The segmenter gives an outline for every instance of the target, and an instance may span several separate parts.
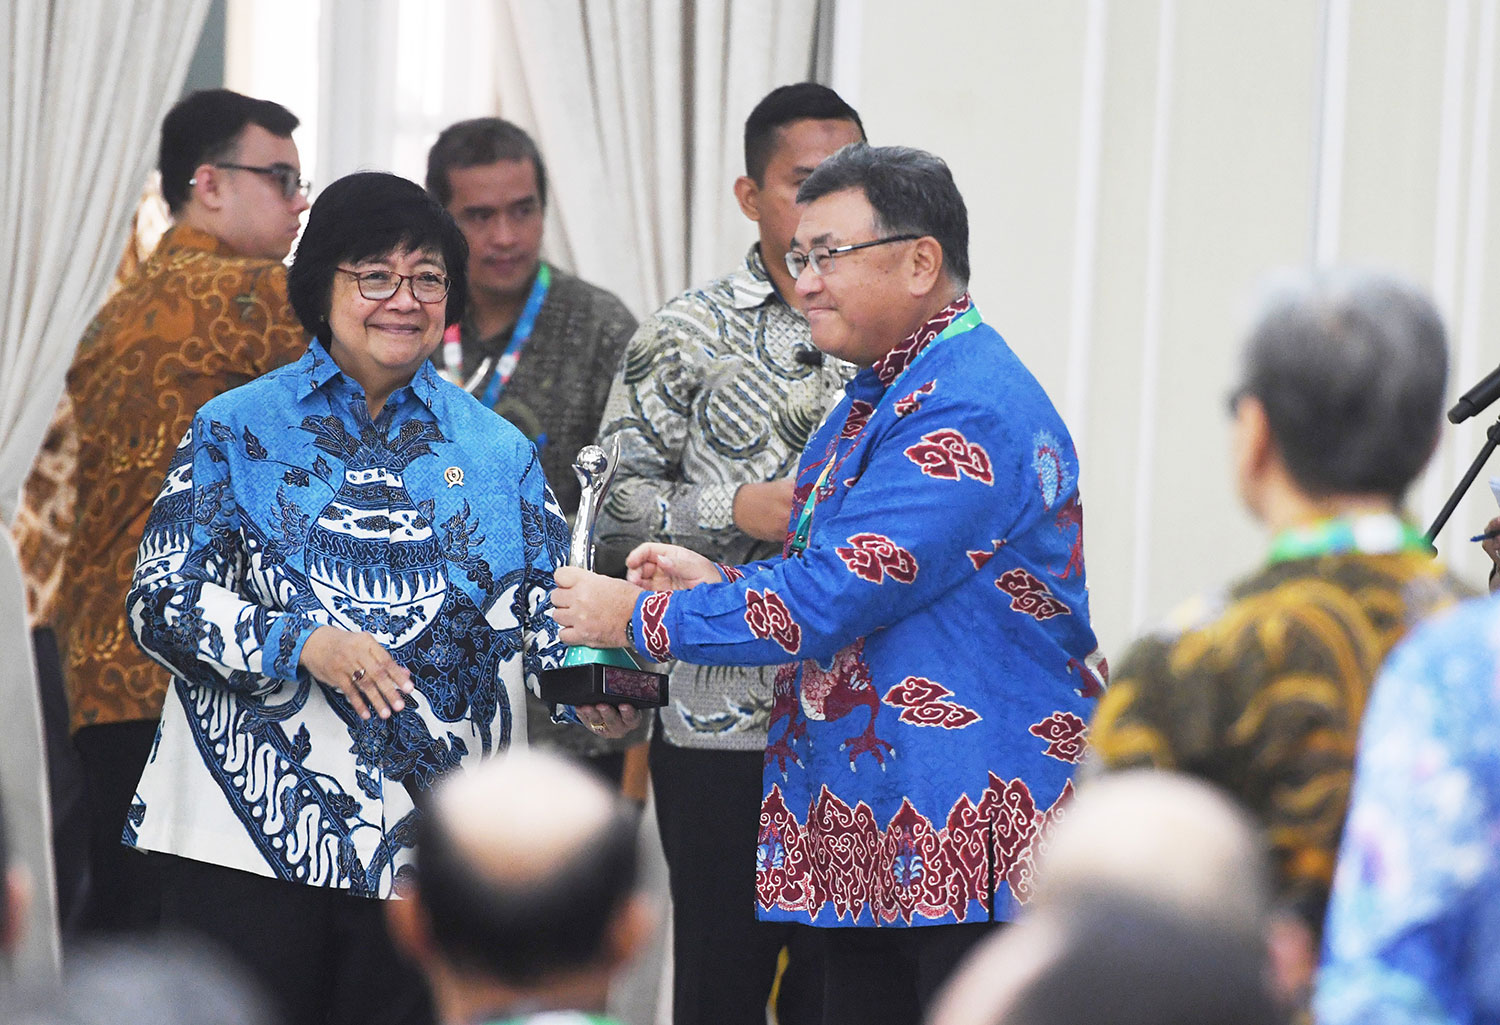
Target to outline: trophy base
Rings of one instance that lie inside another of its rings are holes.
[[[668,678],[666,674],[640,669],[628,652],[618,649],[602,650],[576,646],[569,649],[563,666],[541,672],[540,697],[547,703],[557,705],[610,704],[616,705],[629,704],[639,708],[663,707],[668,699]]]

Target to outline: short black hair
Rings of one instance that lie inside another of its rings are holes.
[[[1359,493],[1385,496],[1399,502],[1430,457],[1441,428],[1448,362],[1444,326],[1434,304],[1414,286],[1384,274],[1336,268],[1279,275],[1266,286],[1260,313],[1244,349],[1241,384],[1234,394],[1255,396],[1265,410],[1272,439],[1293,481],[1311,497]]]
[[[414,862],[420,902],[427,914],[436,944],[451,963],[512,985],[529,986],[554,973],[575,971],[597,965],[605,952],[609,924],[638,885],[637,812],[618,798],[604,824],[577,852],[552,869],[547,878],[506,885],[479,874],[458,849],[440,813],[430,812],[419,818]]]
[[[746,175],[763,186],[765,172],[776,147],[779,130],[788,124],[806,119],[851,121],[859,128],[863,139],[864,129],[859,114],[832,89],[814,82],[804,82],[777,87],[765,96],[750,113],[744,128],[744,151]]]
[[[232,157],[241,134],[248,125],[254,124],[279,137],[289,138],[300,122],[287,108],[273,101],[249,97],[227,89],[197,90],[180,101],[168,112],[162,124],[158,164],[162,194],[173,214],[178,213],[188,200],[191,180],[197,167]]]
[[[449,172],[454,169],[488,165],[501,161],[531,161],[534,168],[539,200],[544,209],[547,202],[547,178],[544,161],[535,142],[529,134],[513,123],[496,117],[486,117],[462,121],[445,128],[429,151],[426,178],[427,192],[446,208],[453,196]]]
[[[326,187],[312,206],[287,277],[289,300],[304,328],[328,342],[328,314],[334,273],[341,264],[353,263],[399,251],[434,250],[441,253],[450,283],[446,309],[447,326],[462,320],[467,294],[467,242],[450,213],[414,182],[387,172],[358,172],[339,179]]]
[[[941,246],[946,274],[961,287],[967,287],[970,271],[968,244],[969,234],[966,205],[944,160],[922,150],[898,146],[872,147],[863,142],[843,147],[819,165],[798,189],[797,203],[806,204],[833,193],[854,189],[861,191],[873,209],[877,219],[876,230],[883,234],[911,234],[934,237]]]

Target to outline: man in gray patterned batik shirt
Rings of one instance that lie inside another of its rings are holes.
[[[854,368],[822,356],[811,344],[808,323],[792,304],[796,294],[784,258],[799,218],[794,194],[816,165],[842,146],[864,139],[858,114],[831,90],[809,82],[775,89],[752,111],[745,128],[746,174],[733,187],[741,209],[758,226],[759,240],[736,271],[672,299],[642,324],[630,341],[606,406],[602,439],[620,438],[623,460],[598,522],[600,544],[625,549],[646,540],[681,544],[729,565],[779,555],[792,512],[792,475],[802,447],[839,397]],[[786,946],[791,958],[781,989],[779,1021],[788,1025],[821,1020],[821,975],[808,927],[755,922],[754,853],[758,831],[764,749],[775,667],[703,667],[675,663],[670,680],[671,705],[661,710],[651,749],[651,774],[661,837],[668,861],[674,909],[674,1024],[741,1023],[762,1025],[779,953]]]

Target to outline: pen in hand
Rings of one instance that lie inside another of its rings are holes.
[[[1495,528],[1470,538],[1470,542],[1481,542],[1500,537],[1500,528]]]

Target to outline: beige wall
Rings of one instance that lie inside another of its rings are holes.
[[[1496,119],[1485,97],[1492,87],[1497,0],[969,0],[840,0],[834,83],[860,108],[873,141],[931,148],[949,161],[970,206],[975,300],[1041,379],[1068,420],[1081,452],[1093,614],[1109,653],[1183,599],[1258,564],[1268,541],[1235,500],[1227,465],[1228,423],[1224,404],[1255,283],[1268,268],[1333,260],[1395,269],[1436,291],[1453,336],[1455,396],[1500,361],[1495,216],[1486,216]],[[1433,484],[1414,490],[1411,511],[1424,527],[1477,448],[1497,409],[1472,429],[1446,428]],[[1438,543],[1454,568],[1478,585],[1484,569],[1467,537],[1498,510],[1482,480]]]

